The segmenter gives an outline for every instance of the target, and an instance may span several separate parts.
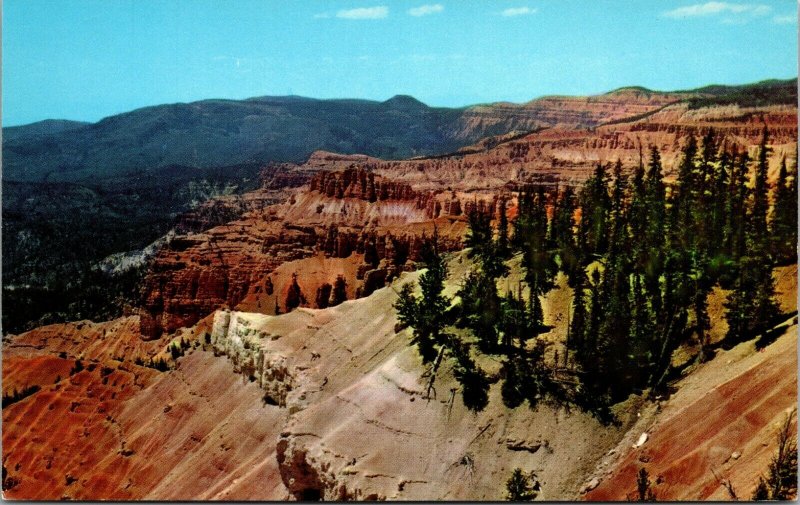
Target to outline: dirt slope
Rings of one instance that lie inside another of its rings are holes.
[[[165,373],[132,364],[109,361],[87,364],[85,370],[69,375],[69,368],[75,361],[42,356],[26,359],[16,355],[4,368],[4,385],[27,380],[15,371],[22,368],[41,379],[48,379],[48,372],[62,376],[60,383],[43,385],[39,392],[3,409],[3,463],[15,485],[5,491],[5,498],[49,500],[70,499],[167,500],[239,499],[280,500],[288,495],[278,472],[275,454],[276,441],[285,415],[282,409],[263,403],[263,391],[233,370],[231,362],[196,348],[178,360],[177,369]]]
[[[489,407],[476,415],[464,407],[449,364],[444,365],[436,377],[434,398],[425,398],[427,378],[416,349],[409,346],[410,331],[395,332],[396,319],[392,307],[401,284],[416,279],[419,273],[411,273],[369,297],[324,310],[302,309],[280,316],[221,311],[216,314],[211,337],[216,347],[232,357],[242,371],[255,377],[275,403],[286,407],[290,415],[276,447],[281,476],[294,497],[334,499],[502,499],[506,479],[516,466],[535,471],[544,486],[542,497],[556,499],[572,493],[596,459],[613,446],[624,432],[618,427],[604,426],[588,414],[542,405],[533,410],[523,406],[510,412],[502,405],[498,381],[491,387]],[[457,271],[447,291],[452,295],[457,288]],[[498,362],[483,365],[494,374],[499,370]]]

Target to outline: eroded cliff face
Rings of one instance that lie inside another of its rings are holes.
[[[796,107],[776,106],[759,108],[715,107],[691,110],[684,103],[662,107],[638,120],[625,120],[588,129],[553,127],[500,143],[489,148],[443,157],[367,164],[375,173],[408,183],[416,190],[447,187],[459,191],[492,190],[531,182],[549,184],[579,184],[590,176],[596,163],[611,163],[621,160],[625,169],[632,170],[640,162],[640,148],[645,157],[651,144],[659,148],[667,179],[677,174],[680,152],[690,134],[700,138],[713,128],[726,145],[755,153],[765,123],[770,130],[770,142],[778,155],[770,158],[771,173],[775,174],[782,155],[793,156],[797,133]]]
[[[305,306],[326,306],[316,302],[317,291],[325,283],[333,285],[337,277],[309,278],[299,260],[320,256],[346,259],[356,270],[341,265],[328,269],[346,277],[348,297],[367,295],[404,271],[413,269],[419,259],[424,237],[439,233],[441,248],[446,251],[460,249],[465,226],[461,209],[496,207],[497,198],[485,194],[481,198],[437,192],[416,192],[407,184],[394,182],[361,169],[346,169],[339,172],[323,171],[312,177],[308,187],[287,191],[284,203],[266,205],[273,196],[272,190],[263,189],[235,200],[222,200],[218,211],[212,213],[213,203],[209,203],[196,218],[184,217],[185,229],[205,229],[206,216],[235,214],[237,218],[199,233],[188,232],[171,239],[155,258],[144,283],[141,322],[141,333],[150,338],[192,325],[219,307],[234,307],[249,299],[249,307],[267,313],[286,310],[287,279],[294,273],[300,273]],[[292,262],[296,271],[274,273],[278,267]]]
[[[688,95],[657,93],[631,88],[623,89],[597,96],[583,97],[553,96],[536,99],[524,104],[499,103],[471,107],[466,110],[452,128],[451,134],[457,138],[473,138],[476,131],[482,132],[480,136],[497,135],[507,132],[518,131],[530,131],[541,128],[559,127],[564,128],[592,128],[607,122],[653,113],[661,108],[687,98]]]

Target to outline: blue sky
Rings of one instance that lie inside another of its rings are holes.
[[[797,76],[797,3],[793,0],[692,1],[606,0],[422,0],[418,1],[156,0],[4,0],[3,5],[3,125],[16,125],[53,117],[92,121],[142,106],[202,99],[294,94],[321,98],[350,97],[384,100],[396,94],[410,94],[431,105],[455,106],[494,101],[522,102],[547,94],[594,94],[633,84],[661,90],[685,89],[712,83],[735,84]]]

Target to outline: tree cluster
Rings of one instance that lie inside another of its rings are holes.
[[[557,247],[558,255],[567,259],[565,271],[575,292],[569,335],[569,348],[573,351],[586,399],[601,406],[622,400],[631,392],[664,387],[672,354],[681,343],[694,339],[700,344],[700,360],[710,357],[708,296],[715,285],[732,290],[725,306],[729,330],[725,340],[730,344],[751,338],[773,326],[780,311],[774,299],[773,269],[777,264],[796,261],[794,250],[796,238],[796,162],[792,174],[783,165],[774,191],[768,186],[768,133],[765,127],[756,160],[751,161],[747,153],[725,143],[711,129],[699,140],[690,136],[682,152],[674,184],[665,184],[659,150],[651,148],[646,168],[642,161],[629,178],[618,161],[612,170],[600,164],[578,195],[581,216],[571,243]],[[569,267],[572,256],[577,256],[577,268]],[[770,212],[769,200],[772,192],[774,203]]]
[[[614,165],[599,164],[577,193],[571,188],[524,187],[517,196],[517,217],[510,237],[505,198],[500,201],[496,231],[492,225],[492,215],[474,211],[468,216],[469,230],[464,243],[476,265],[464,280],[454,307],[441,293],[448,270],[437,254],[426,260],[429,270],[421,277],[422,299],[415,298],[412,286],[405,286],[397,305],[400,321],[414,328],[414,339],[425,362],[432,362],[444,346],[456,357],[465,345],[445,330],[450,325],[469,330],[474,335],[478,352],[503,356],[502,401],[513,408],[527,400],[532,407],[545,396],[572,400],[596,412],[608,412],[608,407],[634,393],[662,390],[669,376],[672,353],[684,342],[697,341],[702,361],[714,352],[708,336],[711,325],[707,300],[715,285],[731,291],[725,306],[729,329],[724,343],[732,344],[758,335],[773,326],[780,312],[774,298],[773,267],[796,262],[797,220],[797,156],[791,170],[783,159],[773,188],[768,182],[769,136],[765,127],[756,160],[709,129],[699,140],[691,135],[681,153],[675,182],[666,183],[659,149],[652,147],[629,174],[619,161]],[[539,335],[548,330],[543,321],[542,298],[554,288],[557,272],[562,271],[574,293],[569,315],[566,349],[547,364]],[[507,259],[519,254],[525,282],[501,296],[497,288],[498,280],[508,274]],[[461,359],[471,361],[468,347]]]

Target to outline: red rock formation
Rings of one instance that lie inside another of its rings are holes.
[[[702,136],[712,127],[728,145],[750,150],[753,154],[759,142],[764,123],[769,127],[771,143],[777,155],[770,159],[771,174],[777,169],[781,155],[792,156],[797,136],[796,107],[776,106],[759,108],[715,107],[691,110],[683,103],[656,109],[641,119],[598,126],[592,129],[554,127],[498,143],[492,143],[449,156],[364,164],[377,174],[410,184],[415,191],[450,189],[461,191],[491,190],[525,182],[579,184],[589,176],[597,162],[615,162],[619,158],[629,170],[638,164],[640,147],[646,152],[650,144],[660,148],[667,178],[674,176],[682,147],[689,135]]]
[[[171,332],[180,327],[190,326],[219,307],[234,307],[249,297],[261,311],[273,313],[277,304],[284,311],[285,300],[276,295],[265,295],[267,275],[282,264],[323,253],[328,257],[346,258],[354,254],[363,254],[371,246],[376,254],[371,269],[379,266],[385,279],[391,279],[418,259],[423,234],[433,235],[433,224],[423,224],[438,214],[440,208],[435,192],[416,193],[409,185],[395,182],[360,169],[345,169],[338,172],[321,171],[312,177],[308,189],[288,190],[288,200],[280,204],[265,206],[265,202],[275,194],[270,190],[262,189],[235,199],[243,211],[240,218],[198,233],[175,236],[158,254],[144,282],[140,332],[146,338],[156,338],[164,331]],[[446,251],[460,248],[463,225],[446,220],[441,223],[442,246]],[[318,283],[314,282],[313,290],[304,291],[308,301],[313,302]],[[355,292],[361,279],[348,276],[347,281]],[[225,209],[233,205],[229,198],[219,204]],[[198,218],[192,223],[211,223]],[[216,208],[214,203],[208,203],[207,208]],[[279,294],[283,285],[274,287]],[[205,224],[192,226],[202,229]]]

